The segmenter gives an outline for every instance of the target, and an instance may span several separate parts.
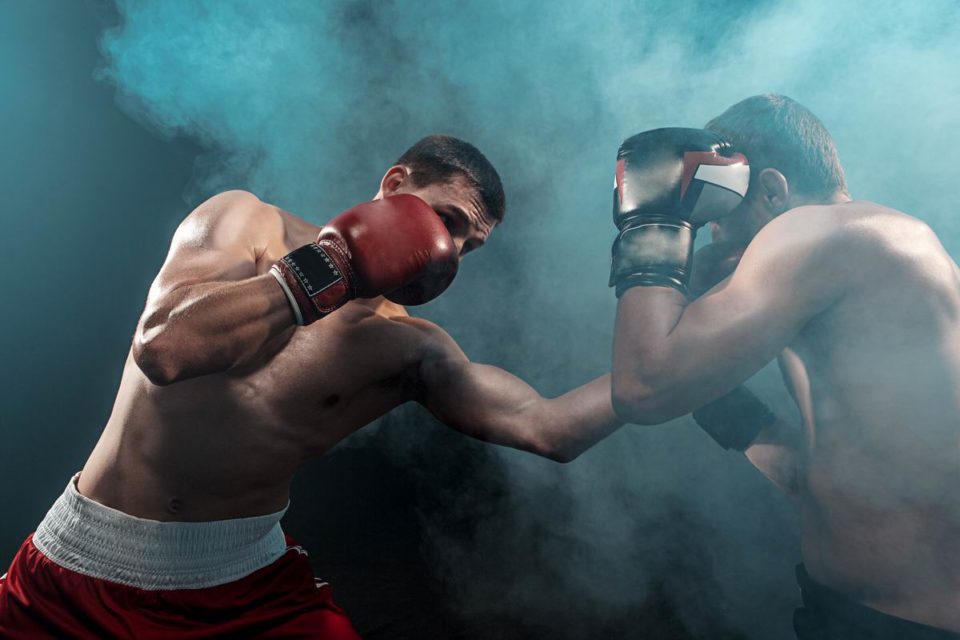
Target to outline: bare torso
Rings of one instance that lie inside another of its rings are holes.
[[[421,334],[402,308],[382,299],[375,301],[355,301],[313,325],[280,333],[253,361],[236,370],[207,375],[166,386],[154,386],[128,355],[113,412],[99,441],[83,469],[79,483],[81,493],[111,507],[139,517],[162,520],[202,521],[259,515],[280,510],[286,504],[294,471],[305,459],[322,454],[351,433],[410,398],[403,385],[403,372],[415,363]],[[316,237],[318,228],[281,211],[285,227],[271,238],[257,264],[257,274],[264,274],[275,260]]]
[[[570,460],[623,424],[612,408],[609,376],[602,376],[555,398],[545,398],[522,380],[497,367],[471,362],[451,337],[433,323],[410,317],[403,307],[381,298],[353,300],[311,325],[296,327],[288,298],[269,271],[274,262],[317,238],[320,228],[239,190],[215,195],[185,218],[172,239],[170,253],[152,286],[127,359],[113,412],[99,441],[83,469],[78,486],[82,494],[134,516],[160,520],[207,521],[272,513],[285,507],[294,471],[305,459],[323,454],[346,436],[406,401],[417,401],[441,421],[464,435],[558,460]],[[494,223],[480,215],[472,187],[457,179],[415,187],[410,191],[439,212],[461,254],[483,244]],[[393,167],[386,177],[399,175]]]
[[[856,284],[851,292],[810,322],[781,357],[781,369],[801,411],[805,435],[797,478],[802,524],[802,550],[807,569],[815,579],[881,611],[960,632],[960,277],[956,266],[931,231],[914,219],[870,203],[855,202],[835,206],[842,225],[857,225],[857,232],[875,246],[869,258],[851,265]]]

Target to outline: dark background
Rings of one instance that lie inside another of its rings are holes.
[[[613,153],[621,137],[652,126],[698,125],[739,98],[768,89],[789,92],[820,114],[836,136],[854,193],[904,208],[930,222],[952,250],[958,241],[953,180],[942,168],[940,148],[957,148],[957,12],[896,9],[884,3],[854,3],[842,14],[826,2],[774,3],[762,10],[737,2],[716,10],[707,2],[607,4],[592,13],[578,4],[434,3],[131,3],[0,0],[0,192],[3,196],[0,345],[1,558],[10,558],[88,454],[108,416],[133,328],[175,226],[194,205],[221,188],[242,187],[316,221],[373,194],[383,169],[420,135],[447,131],[475,142],[501,170],[510,204],[507,222],[483,251],[466,261],[452,290],[418,312],[446,327],[474,359],[510,368],[547,394],[559,393],[607,370],[614,301],[605,284],[610,239],[609,188]],[[284,527],[310,551],[314,565],[367,638],[788,638],[797,597],[791,571],[798,558],[795,516],[787,503],[739,457],[719,450],[685,418],[655,429],[627,427],[568,466],[468,441],[412,406],[402,408],[301,470]],[[773,371],[765,371],[751,384],[786,415],[792,412]],[[294,82],[256,64],[299,46],[303,56],[277,57]],[[234,27],[203,40],[206,26],[230,19]],[[132,25],[102,51],[103,30],[122,27]],[[171,57],[150,62],[143,41]],[[174,39],[185,24],[197,27],[183,43]],[[176,56],[195,44],[199,57]]]

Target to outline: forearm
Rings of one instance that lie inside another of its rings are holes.
[[[690,304],[681,293],[661,287],[636,287],[626,292],[619,302],[615,336],[613,381],[615,406],[628,421],[644,424],[658,424],[684,415],[721,397],[752,376],[788,345],[803,325],[806,312],[803,302],[780,299],[783,292],[777,289],[776,300],[771,297],[772,285],[764,292],[753,286],[755,278],[751,275],[737,284],[736,276]]]
[[[755,395],[745,386],[740,386],[724,396],[693,412],[692,417],[702,430],[724,449],[742,452],[758,470],[788,495],[793,495],[796,490],[797,464],[801,442],[800,431],[778,417]]]
[[[288,300],[273,276],[265,274],[240,281],[199,283],[180,287],[165,293],[158,303],[150,304],[140,321],[134,341],[133,353],[137,364],[152,381],[158,384],[167,384],[185,379],[227,370],[250,361],[275,337],[294,326],[294,321]]]
[[[570,461],[587,448],[613,431],[622,423],[613,410],[610,395],[610,375],[604,376],[556,398],[546,399],[522,380],[497,367],[469,362],[466,358],[442,358],[428,361],[421,365],[422,402],[442,421],[452,428],[477,439],[530,452],[559,461]]]
[[[555,459],[562,461],[572,460],[622,426],[623,421],[614,411],[611,395],[611,376],[607,374],[558,397],[543,401],[540,412],[530,412],[527,418],[531,423],[530,428],[540,433],[541,440],[546,442]]]

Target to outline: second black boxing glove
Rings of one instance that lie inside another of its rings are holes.
[[[609,286],[615,286],[618,297],[633,286],[668,286],[687,294],[696,230],[705,223],[728,214],[739,205],[746,193],[749,182],[749,169],[746,157],[733,151],[730,144],[714,133],[705,130],[685,128],[663,128],[640,133],[625,140],[619,148],[614,189],[613,218],[620,232],[614,243]]]

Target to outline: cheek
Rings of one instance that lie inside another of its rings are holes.
[[[711,223],[710,227],[712,240],[716,242],[726,242],[739,244],[748,242],[753,235],[751,219],[747,211],[734,211],[731,214]]]
[[[755,213],[754,209],[750,204],[749,200],[744,200],[730,215],[725,217],[726,225],[732,231],[739,233],[745,232],[754,226]]]

